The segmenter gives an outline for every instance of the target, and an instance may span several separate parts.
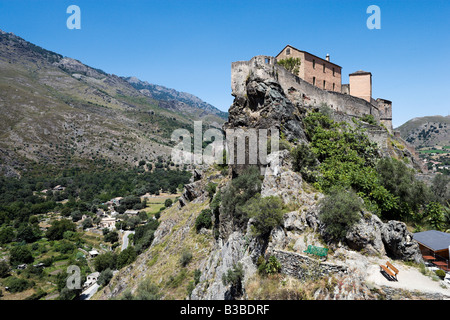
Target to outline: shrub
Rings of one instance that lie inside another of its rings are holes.
[[[188,249],[184,250],[181,256],[179,261],[182,267],[186,267],[191,261],[193,256],[192,257],[192,253],[188,250],[186,250]]]
[[[30,263],[34,260],[31,253],[30,249],[26,246],[22,245],[20,245],[12,248],[11,247],[10,254],[10,261],[11,265],[18,265],[22,263]]]
[[[171,206],[173,202],[171,199],[166,199],[164,204],[166,208]]]
[[[106,269],[100,273],[99,277],[97,281],[100,286],[105,286],[109,283],[113,276],[113,273],[110,268],[108,268]]]
[[[130,264],[136,260],[137,254],[136,249],[132,246],[127,246],[129,247],[125,249],[118,254],[117,259],[117,268],[120,269]]]
[[[76,225],[72,222],[68,220],[64,219],[60,220],[57,220],[53,222],[52,221],[52,225],[46,232],[46,237],[50,240],[59,240],[63,238],[65,232],[68,231],[76,232]]]
[[[96,271],[101,272],[109,268],[110,269],[116,269],[117,257],[116,255],[111,252],[107,252],[97,256],[94,261],[94,266]]]
[[[201,211],[200,215],[196,218],[195,225],[196,231],[198,232],[203,228],[210,229],[212,226],[211,210],[209,209],[205,209]]]
[[[314,176],[314,170],[316,170],[318,163],[317,158],[313,151],[310,148],[308,144],[302,143],[291,151],[291,154],[293,158],[293,167],[294,171],[300,172],[303,177],[306,181],[311,182],[315,181]]]
[[[12,293],[21,292],[30,288],[33,286],[33,282],[29,281],[12,276],[10,277],[9,277],[4,281],[4,285],[8,287],[10,292]]]
[[[250,199],[243,207],[242,210],[248,218],[253,218],[252,233],[256,236],[264,236],[268,235],[273,228],[281,224],[283,217],[283,212],[282,210],[283,204],[282,200],[278,197],[274,196],[263,197],[262,199],[258,193],[254,198]]]
[[[222,198],[222,202],[223,211],[231,215],[237,224],[242,225],[247,222],[247,217],[242,210],[242,206],[251,198],[260,192],[261,186],[260,172],[258,167],[254,166],[249,166],[238,176],[231,181],[224,189],[221,196]]]
[[[324,197],[320,202],[321,208],[320,206],[319,218],[322,223],[324,223],[327,233],[335,240],[340,240],[344,238],[347,232],[360,218],[360,212],[362,208],[362,202],[353,190],[348,191],[342,188],[335,187],[331,189],[329,194]]]
[[[440,269],[436,270],[435,269],[435,274],[442,279],[444,279],[446,275],[445,271]]]
[[[226,273],[223,273],[222,278],[222,282],[225,286],[230,285],[231,285],[231,294],[234,296],[238,296],[242,294],[242,281],[244,277],[244,272],[242,263],[238,263],[233,265],[233,268],[228,269]]]

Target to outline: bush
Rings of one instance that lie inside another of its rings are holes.
[[[21,245],[11,248],[10,253],[10,263],[15,266],[24,263],[29,263],[33,262],[33,258],[30,250],[27,246]]]
[[[302,143],[291,151],[291,154],[293,158],[293,168],[295,172],[300,172],[304,179],[309,182],[315,182],[314,174],[314,170],[316,170],[318,163],[317,157],[307,144]]]
[[[109,283],[113,276],[113,273],[110,268],[108,268],[106,269],[100,273],[99,277],[97,281],[100,286],[105,286]]]
[[[247,221],[248,218],[242,210],[242,206],[251,198],[260,192],[261,188],[260,169],[256,166],[249,166],[237,177],[232,180],[227,186],[221,194],[223,211],[232,216],[234,221],[239,225],[244,225]]]
[[[63,239],[64,234],[67,230],[68,231],[76,232],[76,225],[72,222],[68,220],[64,219],[60,220],[57,220],[53,222],[52,221],[52,225],[46,232],[46,237],[50,240],[58,240]]]
[[[9,292],[14,293],[21,292],[30,288],[33,286],[33,283],[24,279],[20,279],[16,277],[12,276],[7,278],[4,282],[4,286],[9,288]]]
[[[129,246],[129,247],[119,253],[117,257],[117,268],[120,269],[130,264],[136,260],[137,254],[136,250],[133,246]]]
[[[179,261],[182,267],[186,267],[191,261],[193,256],[192,257],[192,253],[188,250],[184,250],[181,256]]]
[[[283,209],[282,211],[283,204],[282,200],[278,197],[274,196],[263,197],[262,199],[258,193],[254,198],[250,199],[243,207],[242,210],[248,218],[253,218],[252,233],[256,236],[267,236],[273,228],[281,224],[283,220]]]
[[[210,229],[212,226],[211,210],[209,209],[204,209],[204,211],[203,209],[197,218],[196,217],[195,226],[197,232],[198,232],[203,228]]]
[[[320,202],[321,207],[320,208],[319,217],[320,221],[324,224],[327,232],[334,240],[342,240],[345,236],[347,232],[361,217],[360,213],[363,205],[361,201],[353,190],[348,191],[342,188],[332,188],[329,194],[324,197]]]
[[[173,202],[171,199],[166,199],[164,204],[166,208],[171,206]]]
[[[445,271],[440,269],[436,270],[435,269],[435,274],[442,279],[444,279],[446,275]]]
[[[258,272],[262,275],[267,275],[279,273],[281,269],[281,265],[280,263],[275,256],[270,256],[267,262],[265,260],[263,256],[259,256],[257,264],[258,268]]]
[[[97,256],[94,261],[94,267],[96,271],[101,272],[109,268],[110,269],[116,269],[117,257],[116,255],[111,252],[107,252]]]
[[[10,268],[9,264],[5,261],[0,261],[0,278],[4,278],[9,275],[10,269]]]

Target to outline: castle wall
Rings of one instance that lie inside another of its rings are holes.
[[[392,102],[388,100],[377,98],[376,102],[380,111],[380,122],[385,125],[385,126],[389,131],[392,135],[393,131],[392,118]]]
[[[302,79],[294,75],[281,66],[277,65],[275,57],[263,56],[257,56],[248,61],[232,62],[232,70],[231,83],[233,96],[245,96],[246,92],[246,81],[251,74],[265,80],[273,80],[278,82],[286,95],[292,102],[311,107],[319,107],[324,104],[330,106],[333,110],[345,113],[351,116],[361,117],[365,115],[372,114],[376,120],[380,119],[378,108],[366,101],[357,97],[336,92],[322,90]]]

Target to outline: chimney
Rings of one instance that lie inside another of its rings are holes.
[[[326,56],[326,60],[329,61],[330,61],[330,56],[328,53]]]

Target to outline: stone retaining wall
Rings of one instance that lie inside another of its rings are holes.
[[[282,265],[281,272],[288,275],[295,277],[301,280],[311,279],[315,279],[337,273],[342,273],[347,274],[349,269],[345,266],[330,263],[298,253],[275,249],[272,253]]]

